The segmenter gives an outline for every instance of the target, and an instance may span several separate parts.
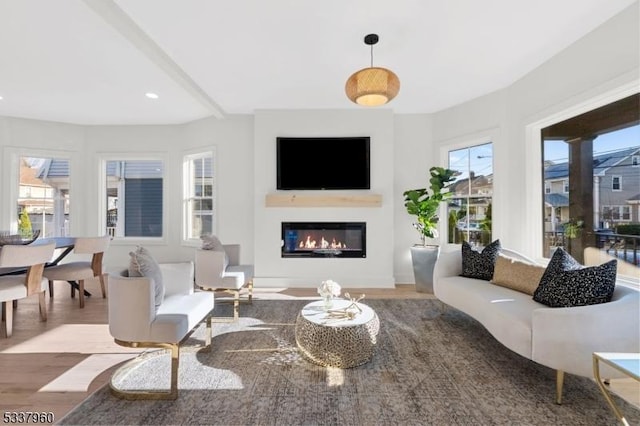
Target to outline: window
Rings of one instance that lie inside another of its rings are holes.
[[[620,176],[612,176],[612,190],[615,191],[621,191],[622,189],[622,177]]]
[[[163,237],[163,178],[164,168],[162,160],[111,160],[105,162],[106,202],[106,230],[112,237]]]
[[[563,192],[565,193],[569,193],[569,183],[568,179],[567,179],[563,181]]]
[[[184,183],[184,239],[191,240],[199,239],[201,235],[209,233],[215,233],[214,196],[214,187],[213,152],[208,152],[185,156],[183,161]]]
[[[17,210],[19,221],[18,229],[22,232],[35,231],[40,231],[39,237],[69,236],[69,163],[67,159],[33,157],[19,157],[19,170]]]
[[[603,206],[602,213],[602,219],[609,222],[626,221],[631,221],[631,210],[630,206],[626,205],[622,205],[620,206]]]
[[[639,167],[640,165],[640,155],[633,155],[631,160],[633,168],[634,167]]]
[[[450,189],[453,194],[448,206],[448,241],[452,243],[458,243],[464,240],[476,245],[483,246],[490,243],[492,226],[491,218],[493,186],[493,147],[491,142],[481,145],[450,151],[448,156],[449,168],[458,172],[456,179],[451,185]]]
[[[568,192],[560,194],[544,192],[543,197],[543,224],[542,255],[550,258],[554,246],[563,246],[575,258],[583,264],[597,257],[587,255],[603,249],[599,231],[606,229],[616,234],[618,224],[637,221],[636,213],[631,204],[640,189],[640,167],[634,166],[634,156],[639,156],[640,127],[637,123],[637,117],[630,116],[624,111],[636,111],[640,94],[635,94],[541,129],[542,147],[543,192],[547,184],[566,179],[569,184]],[[581,231],[577,234],[564,232],[570,224],[579,224]]]
[[[547,182],[545,182],[545,194],[550,194],[551,192],[551,187],[549,183]]]

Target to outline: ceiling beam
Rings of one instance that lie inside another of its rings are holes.
[[[85,4],[141,52],[195,99],[204,106],[217,118],[222,119],[226,115],[222,109],[179,65],[174,62],[158,44],[153,40],[112,0],[82,0]]]
[[[634,125],[640,123],[640,94],[635,94],[630,96],[563,121],[552,125],[543,129],[542,134],[545,139],[551,139],[568,140],[582,138],[590,138]]]

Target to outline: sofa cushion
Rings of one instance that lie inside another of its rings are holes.
[[[502,255],[499,255],[496,261],[493,276],[491,283],[518,291],[529,295],[533,295],[538,286],[545,271],[545,267],[540,265],[536,265],[516,259]]]
[[[480,279],[488,281],[492,279],[496,260],[500,252],[500,240],[496,240],[487,246],[480,252],[473,249],[470,244],[465,241],[462,245],[462,272],[460,275],[464,277]]]
[[[165,292],[162,274],[158,263],[147,249],[138,245],[135,251],[129,253],[130,257],[130,261],[128,271],[129,277],[147,277],[153,279],[155,287],[155,305],[156,311],[163,301]]]
[[[562,248],[558,248],[554,253],[536,290],[533,299],[538,302],[551,307],[571,307],[597,304],[611,301],[615,286],[617,267],[617,260],[612,260],[601,265],[589,267],[584,267]]]
[[[221,252],[225,254],[223,264],[225,270],[229,263],[229,257],[224,248],[224,246],[218,238],[217,236],[210,234],[204,234],[201,236],[202,244],[201,248],[204,250],[209,250],[214,251]]]

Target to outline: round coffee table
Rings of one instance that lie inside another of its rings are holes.
[[[304,356],[311,361],[319,365],[343,368],[349,368],[361,365],[369,361],[374,353],[380,326],[377,314],[368,306],[361,303],[357,304],[363,312],[356,314],[355,319],[333,319],[329,317],[323,306],[323,301],[315,301],[304,306],[297,318],[295,328],[296,343]],[[351,305],[349,300],[334,300],[332,310],[341,309]]]

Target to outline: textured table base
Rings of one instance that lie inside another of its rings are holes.
[[[373,357],[380,326],[378,316],[374,314],[372,319],[365,324],[349,325],[347,321],[342,325],[318,324],[307,320],[303,315],[299,313],[296,323],[295,333],[297,345],[306,358],[318,365],[342,368],[352,368],[368,362]]]

